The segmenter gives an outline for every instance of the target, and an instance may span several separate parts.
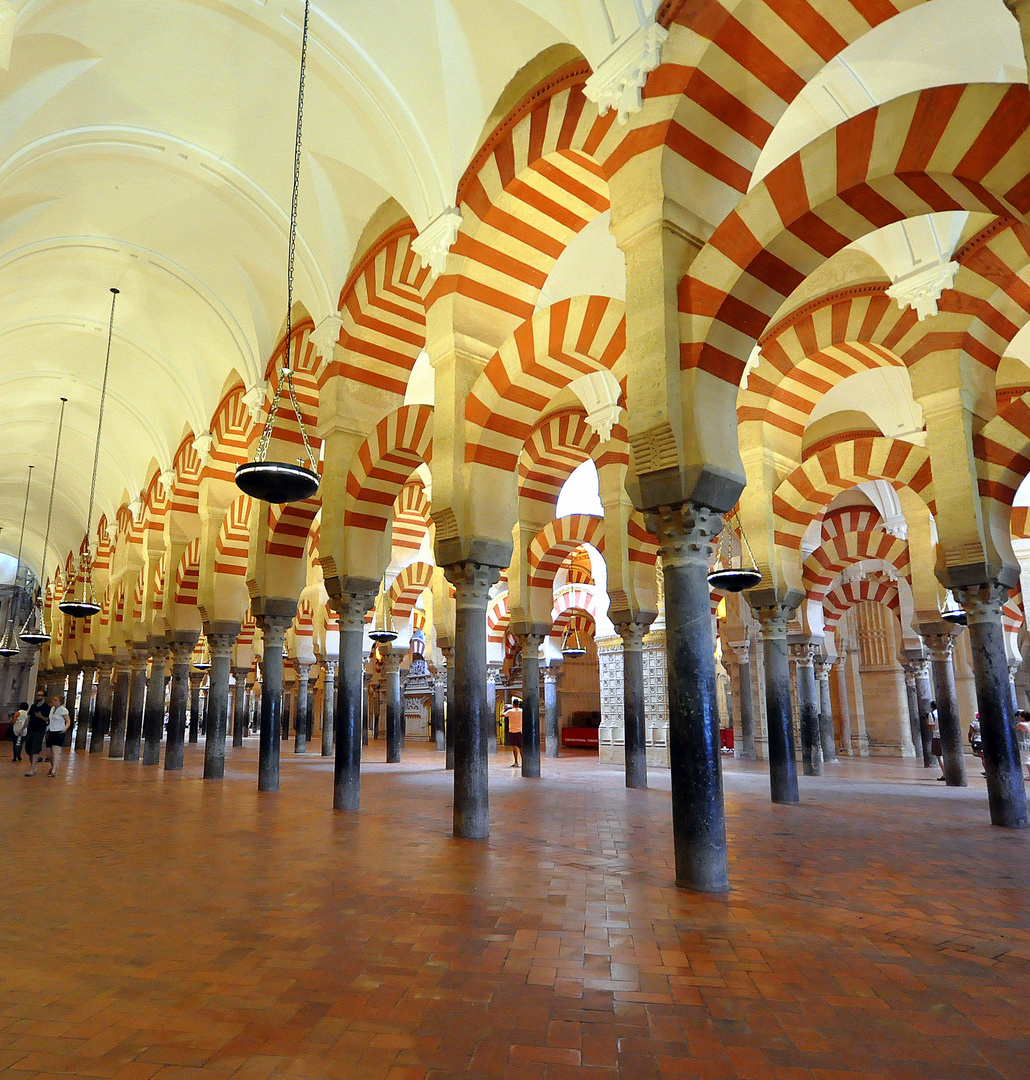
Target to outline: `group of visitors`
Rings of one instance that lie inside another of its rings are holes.
[[[62,696],[55,696],[47,700],[44,690],[39,690],[31,706],[26,702],[21,702],[19,708],[12,716],[12,734],[14,745],[13,762],[21,762],[23,747],[28,755],[30,768],[25,777],[36,776],[36,765],[43,756],[44,745],[50,752],[46,759],[50,764],[49,777],[56,777],[60,758],[60,753],[71,725],[71,718]]]
[[[937,759],[942,775],[936,779],[943,781],[945,777],[943,750],[940,734],[938,711],[935,702],[931,701],[927,722],[931,735],[931,753]],[[1015,715],[1016,719],[1015,728],[1028,772],[1027,780],[1030,780],[1030,756],[1026,752],[1030,746],[1030,711],[1018,710]],[[967,731],[967,736],[971,752],[983,764],[983,745],[979,713],[976,714]],[[981,775],[986,776],[985,770]]]

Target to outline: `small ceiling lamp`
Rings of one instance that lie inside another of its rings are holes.
[[[21,649],[14,632],[14,618],[17,594],[17,582],[21,567],[21,559],[27,513],[33,466],[29,465],[28,469],[20,537],[18,546],[17,565],[15,576],[15,584],[10,601],[10,610],[3,636],[0,640],[0,657],[7,658],[18,655]]]
[[[119,289],[112,287],[110,291],[112,296],[106,354],[98,415],[98,424],[86,527],[86,536],[84,549],[80,553],[78,569],[69,583],[64,597],[58,606],[61,612],[73,618],[88,618],[99,613],[102,607],[96,600],[92,574],[92,563],[90,549],[91,528],[101,443],[101,438],[113,336],[114,313]]]
[[[731,529],[725,529],[720,539],[716,562],[716,568],[708,574],[708,581],[711,588],[724,593],[738,593],[758,585],[762,578],[737,513],[734,518],[741,540],[741,557],[735,559],[732,554]],[[750,567],[744,564],[743,554],[746,549]]]
[[[319,487],[317,460],[312,449],[296,395],[290,362],[292,342],[292,317],[298,200],[300,176],[302,128],[309,16],[309,0],[305,0],[301,55],[288,253],[285,355],[276,388],[258,444],[255,460],[239,465],[235,472],[235,483],[245,494],[262,501],[280,504],[305,500],[314,495]],[[285,387],[288,393],[299,428],[308,464],[266,460],[280,401]]]
[[[35,599],[32,609],[23,626],[19,638],[25,644],[31,646],[40,646],[51,640],[51,636],[47,631],[42,600],[42,577],[45,573],[58,465],[66,403],[68,399],[62,396],[60,414],[55,449],[54,464],[44,539],[40,566],[41,570],[41,579],[36,590]]]
[[[384,583],[377,598],[372,629],[369,633],[369,637],[378,644],[388,644],[396,639],[398,635],[393,628],[391,612],[387,603]]]
[[[586,655],[587,649],[583,646],[578,629],[575,625],[574,621],[570,621],[566,628],[562,643],[561,650],[563,657],[568,658],[576,658]]]
[[[942,619],[959,626],[967,626],[968,620],[967,615],[963,608],[958,603],[950,590],[946,590],[944,600],[943,608],[941,614]]]
[[[209,670],[212,666],[210,662],[204,661],[196,662],[193,666],[196,671],[205,672]]]

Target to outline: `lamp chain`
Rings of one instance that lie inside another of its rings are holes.
[[[290,353],[292,342],[292,313],[294,286],[294,274],[302,148],[303,117],[310,0],[305,0],[302,39],[294,165],[288,248],[287,287],[287,304],[285,354],[275,393],[259,441],[256,456],[257,461],[264,461],[272,435],[279,402],[285,383],[298,424],[309,463],[313,472],[317,472],[317,462],[311,447],[294,386],[290,361]]]
[[[87,580],[90,576],[88,568],[90,557],[91,530],[101,443],[101,436],[103,423],[113,336],[113,327],[115,307],[119,292],[118,288],[111,288],[112,298],[106,354],[98,416],[98,425],[87,518],[86,549],[85,554]]]
[[[46,523],[40,570],[40,590],[42,589],[43,581],[45,577],[48,546],[56,484],[57,473],[66,404],[68,399],[62,396],[58,430],[55,449],[53,472]]]

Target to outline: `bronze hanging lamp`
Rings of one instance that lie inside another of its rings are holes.
[[[54,464],[40,568],[41,579],[37,587],[33,607],[23,626],[19,636],[23,643],[30,646],[39,646],[51,640],[51,636],[46,628],[45,615],[42,599],[43,582],[42,577],[45,573],[51,523],[62,434],[67,398],[62,397],[60,414],[55,449]]]
[[[955,599],[951,590],[945,590],[944,602],[941,613],[941,618],[945,621],[963,627],[967,626],[968,622],[967,613]]]
[[[285,355],[276,388],[260,438],[254,460],[242,464],[235,470],[235,482],[244,493],[261,501],[278,504],[301,501],[314,495],[319,488],[318,463],[311,446],[294,387],[291,364],[293,291],[300,174],[304,97],[309,17],[309,0],[305,0],[301,54],[292,196],[288,245],[287,300]],[[299,459],[293,462],[267,460],[268,448],[272,437],[279,404],[285,387],[299,427],[307,459],[306,465]]]
[[[61,612],[73,618],[88,618],[99,613],[102,607],[96,600],[92,574],[92,564],[90,548],[90,538],[101,443],[101,439],[113,337],[114,313],[119,290],[113,286],[110,290],[112,296],[105,363],[98,415],[98,424],[86,527],[85,549],[80,552],[78,568],[68,585],[64,597],[58,606]]]
[[[388,644],[395,640],[398,636],[392,625],[392,616],[387,602],[385,586],[385,581],[376,600],[372,630],[369,633],[369,637],[378,644]]]
[[[11,606],[3,636],[0,640],[0,657],[9,658],[17,655],[22,650],[14,632],[14,624],[15,602],[17,587],[17,580],[21,567],[21,559],[32,474],[34,466],[30,465],[28,469],[20,537],[18,548],[14,590],[11,597]]]
[[[562,641],[561,652],[564,658],[576,658],[586,655],[587,649],[583,646],[574,617],[567,625]]]
[[[738,513],[733,515],[741,540],[741,556],[735,559],[732,554],[732,542],[729,528],[723,531],[717,552],[716,568],[708,574],[708,581],[712,589],[725,593],[738,593],[758,585],[762,577],[741,524]],[[746,551],[751,566],[745,565],[743,555]]]

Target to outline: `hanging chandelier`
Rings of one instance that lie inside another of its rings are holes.
[[[385,582],[377,598],[372,629],[369,633],[370,639],[378,644],[387,644],[395,640],[398,636],[392,625],[392,616],[386,601]]]
[[[720,539],[716,560],[716,568],[708,574],[708,581],[711,588],[724,593],[738,593],[758,585],[762,578],[739,518],[739,512],[733,516],[741,538],[741,557],[734,559],[732,552],[731,529],[725,529]],[[751,566],[744,565],[743,554],[746,549]]]
[[[943,620],[963,627],[967,626],[968,618],[966,612],[958,603],[950,590],[945,590],[944,602],[941,614]]]
[[[305,0],[302,40],[288,251],[286,337],[283,363],[253,461],[243,463],[235,470],[235,482],[244,493],[261,501],[279,504],[304,500],[314,495],[319,488],[318,464],[311,446],[295,390],[291,365],[293,292],[300,175],[304,97],[309,17],[309,0]],[[288,394],[303,442],[307,463],[266,460],[284,388]]]
[[[9,658],[17,655],[22,649],[15,637],[14,628],[15,603],[17,592],[17,581],[21,566],[21,559],[32,474],[34,466],[30,465],[28,471],[23,508],[23,512],[17,558],[17,566],[15,574],[15,584],[10,603],[11,605],[3,636],[0,640],[0,657]]]
[[[565,658],[576,658],[586,655],[587,649],[583,646],[578,629],[575,625],[574,619],[568,623],[566,628],[560,651]]]
[[[35,594],[35,601],[19,635],[20,640],[26,645],[39,646],[51,640],[51,635],[47,632],[42,597],[42,593],[49,539],[64,418],[67,398],[62,397],[54,460],[54,464],[40,568],[41,576]]]
[[[77,572],[69,583],[63,599],[58,606],[61,612],[74,618],[88,618],[99,613],[102,608],[96,600],[92,574],[92,565],[90,549],[90,538],[101,443],[101,438],[112,345],[115,307],[119,290],[113,286],[110,290],[112,296],[106,354],[98,415],[98,424],[87,519],[85,545],[80,554]]]

